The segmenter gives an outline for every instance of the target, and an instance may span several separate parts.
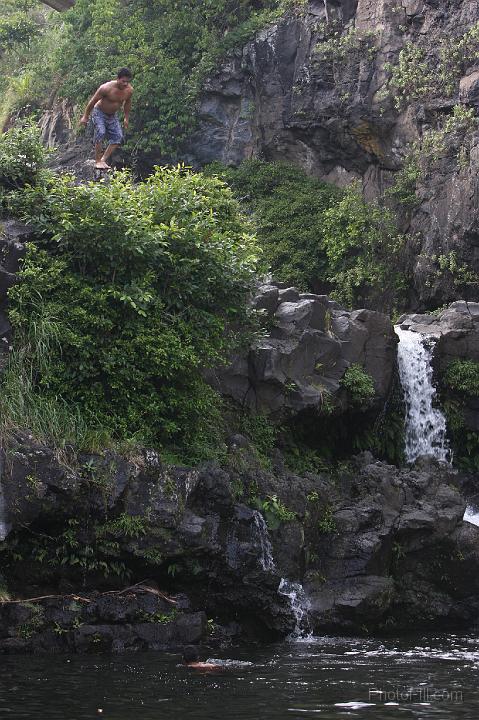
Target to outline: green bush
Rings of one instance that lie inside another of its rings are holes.
[[[353,406],[360,407],[369,404],[371,400],[375,397],[375,392],[373,380],[362,368],[359,364],[352,364],[345,372],[339,384],[348,392],[348,396]]]
[[[44,166],[46,152],[39,140],[38,130],[32,121],[21,125],[17,126],[0,135],[0,185],[5,189],[20,188],[27,184],[34,184]]]
[[[479,395],[479,363],[471,360],[456,359],[449,364],[444,374],[443,378],[444,384],[453,390],[475,397]]]
[[[349,307],[374,307],[391,311],[403,291],[404,278],[401,269],[401,253],[403,238],[398,234],[392,213],[376,204],[364,201],[358,184],[353,184],[344,191],[340,200],[324,212],[323,225],[323,240],[328,266],[327,278],[334,289],[331,294],[335,299]]]
[[[402,239],[397,232],[393,215],[387,210],[375,204],[365,202],[357,185],[341,190],[332,185],[308,176],[300,169],[281,163],[269,163],[251,159],[236,168],[226,168],[216,164],[210,166],[206,172],[220,175],[231,187],[236,195],[253,215],[256,226],[258,239],[275,280],[286,282],[308,291],[331,294],[334,298],[348,306],[371,306],[388,310],[395,304],[402,290],[403,280],[401,272],[400,254]]]
[[[249,322],[245,302],[254,280],[257,248],[235,200],[220,181],[177,169],[158,169],[145,183],[135,184],[127,173],[116,173],[108,183],[77,185],[70,176],[46,176],[41,184],[11,193],[7,206],[19,216],[29,221],[38,241],[30,247],[20,275],[21,282],[10,291],[10,318],[23,350],[35,368],[38,355],[29,351],[33,329],[45,317],[55,333],[48,345],[47,361],[36,367],[28,394],[34,403],[58,401],[79,410],[95,425],[119,440],[135,438],[144,443],[179,445],[192,457],[217,452],[221,444],[220,398],[203,380],[202,369],[222,363],[237,338],[231,327],[240,328]],[[12,424],[20,422],[22,403],[12,403],[17,412]],[[9,385],[4,390],[3,404],[7,403]]]
[[[264,253],[264,257],[276,280],[287,282],[304,290],[325,290],[327,263],[322,241],[324,212],[340,197],[340,192],[336,187],[308,176],[298,168],[280,163],[268,163],[257,160],[243,162],[238,168],[228,168],[215,164],[206,169],[208,173],[218,173],[230,186],[254,216],[259,241]]]

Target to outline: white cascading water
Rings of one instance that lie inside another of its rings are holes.
[[[464,521],[479,527],[479,508],[472,506],[468,506],[465,511],[463,519]]]
[[[302,585],[282,578],[278,589],[278,593],[288,598],[292,613],[295,619],[295,627],[293,631],[287,639],[294,641],[301,640],[307,640],[313,636],[309,622],[309,614],[310,604],[306,596]]]
[[[254,511],[254,521],[257,532],[261,553],[259,560],[259,564],[264,571],[271,571],[275,569],[275,565],[273,556],[272,547],[266,523],[262,514],[258,511]]]
[[[400,379],[403,390],[406,407],[405,446],[405,458],[407,463],[413,463],[420,455],[430,455],[439,460],[449,462],[451,458],[451,454],[448,444],[446,430],[446,420],[444,414],[434,404],[436,393],[432,380],[433,373],[432,362],[434,339],[412,331],[401,329],[398,325],[395,329],[399,338],[398,353],[398,362]]]

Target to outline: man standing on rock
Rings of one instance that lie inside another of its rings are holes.
[[[128,129],[133,89],[131,85],[132,74],[128,68],[122,68],[118,73],[117,79],[101,85],[89,102],[79,123],[86,128],[91,114],[94,131],[95,153],[95,168],[107,170],[111,167],[107,161],[115,150],[120,146],[123,140],[123,133],[117,113],[122,107],[124,111],[124,128]],[[105,140],[109,143],[105,151],[103,144]]]

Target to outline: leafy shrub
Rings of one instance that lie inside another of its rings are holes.
[[[39,139],[38,130],[31,121],[22,125],[17,126],[0,135],[0,184],[4,189],[20,188],[27,184],[35,183],[44,165],[46,153]]]
[[[256,498],[254,499],[254,503],[258,509],[262,512],[265,518],[268,528],[273,531],[278,529],[283,522],[288,522],[293,520],[296,518],[296,514],[284,505],[284,504],[276,495],[272,495],[263,500]]]
[[[307,176],[301,169],[282,163],[268,163],[257,160],[244,161],[238,168],[226,168],[218,164],[212,165],[207,169],[207,173],[217,173],[226,181],[249,210],[253,212],[258,236],[264,255],[275,279],[289,283],[305,290],[319,290],[324,286],[327,265],[322,240],[323,213],[340,197],[340,192],[336,187]]]
[[[38,238],[36,246],[30,246],[20,275],[22,282],[10,291],[10,317],[17,337],[30,337],[32,324],[44,317],[54,320],[56,340],[50,344],[48,361],[34,373],[34,397],[62,401],[86,414],[116,439],[136,438],[144,443],[183,445],[192,457],[217,452],[221,444],[220,399],[202,378],[202,369],[222,362],[236,337],[228,328],[248,322],[246,300],[255,276],[256,245],[230,191],[219,181],[177,169],[158,169],[145,183],[135,184],[127,173],[114,174],[109,184],[76,185],[73,178],[47,176],[40,185],[9,194],[9,207],[30,223]]]
[[[403,288],[404,279],[401,270],[400,253],[404,239],[398,235],[392,213],[376,204],[368,203],[364,200],[357,184],[352,184],[344,192],[339,202],[331,206],[324,214],[323,240],[328,264],[328,279],[334,289],[331,294],[334,298],[348,306],[372,306],[391,310]]]
[[[364,371],[360,365],[356,364],[352,364],[345,372],[340,382],[341,386],[347,390],[349,399],[354,406],[359,407],[369,403],[374,398],[375,394],[373,379]]]
[[[217,164],[210,166],[206,172],[220,175],[232,188],[237,196],[253,214],[259,241],[274,278],[313,292],[326,292],[349,306],[366,305],[390,309],[402,287],[402,277],[399,270],[391,273],[391,264],[400,269],[399,256],[402,240],[397,234],[393,215],[384,208],[365,202],[357,185],[344,190],[306,175],[302,170],[282,163],[268,163],[257,160],[243,162],[238,168],[225,168]]]
[[[451,389],[472,397],[479,396],[479,363],[472,360],[456,359],[449,364],[444,374],[443,379],[444,383]]]

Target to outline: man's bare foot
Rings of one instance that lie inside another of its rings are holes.
[[[111,168],[111,166],[107,164],[104,160],[100,160],[100,161],[95,163],[95,168],[97,169],[110,170]]]

